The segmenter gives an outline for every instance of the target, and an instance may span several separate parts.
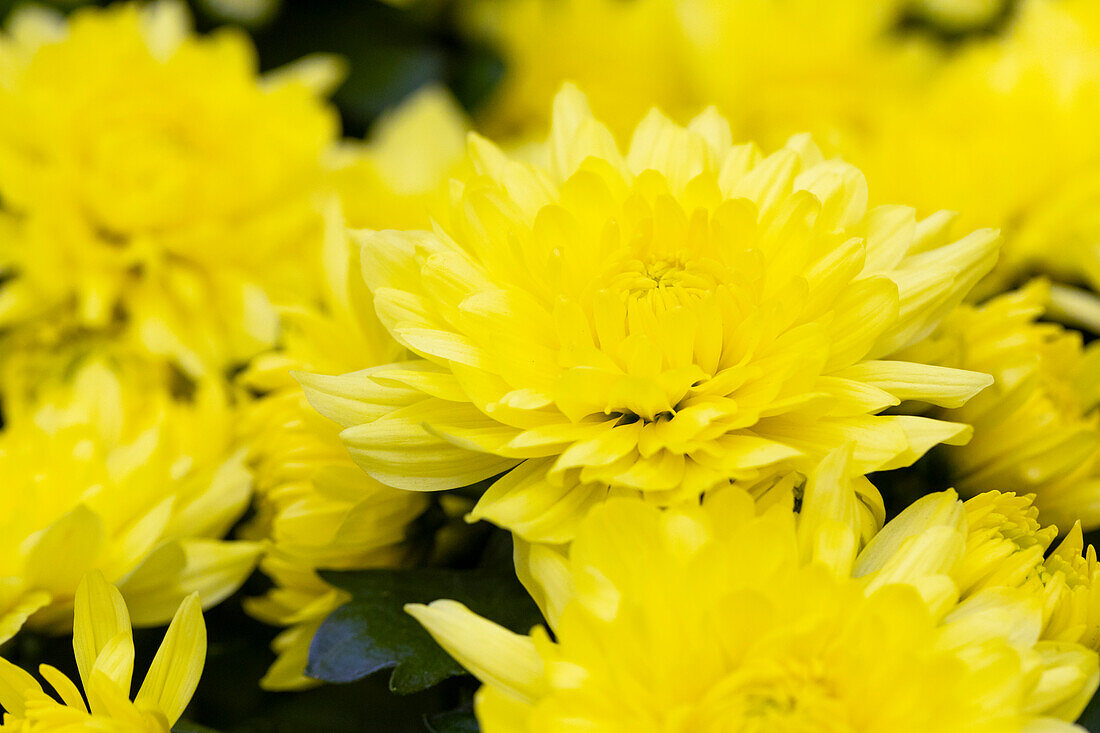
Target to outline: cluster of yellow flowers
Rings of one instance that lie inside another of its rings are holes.
[[[380,118],[365,141],[343,140],[329,95],[342,75],[338,60],[317,55],[264,75],[243,31],[193,32],[183,4],[165,0],[76,10],[68,17],[35,7],[16,11],[0,36],[0,409],[0,646],[20,633],[71,634],[83,691],[49,664],[33,675],[0,657],[0,730],[170,731],[196,690],[207,649],[202,610],[233,596],[257,568],[271,580],[266,594],[241,599],[250,616],[279,628],[265,689],[303,690],[312,637],[348,596],[322,572],[415,567],[442,556],[413,536],[417,519],[444,503],[435,492],[481,487],[476,504],[451,494],[445,509],[512,534],[516,572],[547,623],[521,636],[447,598],[406,608],[481,683],[474,709],[486,733],[581,731],[1021,731],[1070,731],[1100,683],[1100,565],[1084,533],[1100,528],[1100,341],[1100,119],[1100,6],[1089,0],[465,0],[454,7],[463,34],[495,46],[506,64],[503,82],[471,120],[441,87],[426,87]],[[891,517],[890,476],[935,451],[955,489],[936,485]],[[172,625],[133,702],[134,625]]]

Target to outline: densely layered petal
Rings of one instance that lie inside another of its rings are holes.
[[[1051,641],[1044,631],[1044,593],[1032,586],[987,584],[979,590],[962,578],[978,561],[1005,569],[1026,549],[1031,515],[1010,494],[963,505],[952,492],[930,495],[893,520],[861,552],[850,493],[840,489],[850,455],[840,450],[811,479],[797,515],[781,503],[764,510],[737,487],[715,492],[700,506],[659,509],[635,498],[613,498],[588,513],[568,550],[520,543],[516,555],[518,573],[546,613],[554,638],[540,627],[521,637],[447,599],[407,608],[483,685],[474,699],[479,723],[485,731],[589,730],[698,731],[756,730],[973,731],[1075,730],[1071,723],[1095,690],[1100,674],[1096,652],[1072,641]],[[994,558],[988,551],[992,532],[1017,545]],[[848,552],[822,551],[847,545]]]
[[[731,482],[751,485],[794,470],[808,473],[823,456],[849,442],[856,445],[850,469],[856,474],[908,465],[935,444],[966,442],[968,427],[914,416],[878,414],[903,400],[962,403],[989,383],[987,376],[887,358],[928,334],[991,266],[996,256],[996,234],[985,229],[952,242],[949,216],[919,221],[904,207],[867,208],[867,185],[857,170],[839,160],[829,160],[803,135],[766,157],[752,145],[733,145],[728,122],[710,110],[682,128],[654,110],[639,124],[630,147],[621,153],[610,132],[593,118],[581,93],[568,86],[556,97],[552,134],[532,165],[473,135],[469,151],[473,172],[453,185],[450,211],[431,231],[361,231],[363,273],[383,326],[418,359],[392,370],[381,368],[338,377],[300,376],[313,407],[345,427],[341,437],[360,466],[380,481],[415,491],[454,488],[507,473],[474,511],[533,540],[566,541],[586,509],[609,495],[644,495],[664,505],[692,499]]]
[[[3,494],[6,510],[0,522],[0,614],[3,638],[9,638],[23,625],[56,633],[72,628],[75,592],[84,575],[98,571],[123,590],[131,608],[126,620],[142,626],[164,624],[185,598],[196,592],[207,607],[235,592],[254,567],[260,550],[258,544],[221,539],[249,504],[252,483],[235,442],[231,408],[217,383],[199,382],[188,399],[174,394],[159,378],[155,363],[130,353],[120,362],[113,360],[121,354],[93,353],[67,364],[65,380],[35,376],[24,390],[19,380],[5,384],[6,423],[0,434],[0,463],[8,480]]]
[[[328,185],[325,167],[338,130],[336,115],[323,99],[339,72],[330,58],[260,77],[252,44],[242,33],[227,29],[203,38],[193,33],[184,5],[167,1],[152,4],[122,3],[106,9],[82,9],[68,19],[34,8],[15,16],[0,41],[0,179],[5,227],[0,264],[9,275],[0,298],[0,319],[7,328],[35,328],[44,321],[72,332],[125,330],[155,353],[167,355],[189,374],[219,373],[274,345],[279,326],[275,307],[301,304],[316,296],[317,272],[303,268],[299,253],[318,250],[322,228],[318,202]]]
[[[969,495],[993,489],[1035,494],[1043,520],[1067,532],[1079,520],[1087,531],[1100,524],[1100,383],[1100,349],[1094,344],[1084,345],[1081,333],[1041,320],[1048,305],[1049,285],[1037,280],[1019,290],[1000,295],[978,307],[964,306],[951,316],[935,334],[909,351],[912,358],[929,360],[951,367],[987,372],[995,378],[994,386],[965,405],[939,411],[939,416],[974,426],[974,439],[967,445],[946,452],[955,472],[958,487]]]

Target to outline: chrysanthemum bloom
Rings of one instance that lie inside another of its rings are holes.
[[[479,128],[496,138],[542,138],[549,121],[547,104],[564,82],[574,82],[589,95],[598,117],[618,135],[628,136],[640,117],[655,105],[669,112],[693,114],[701,109],[682,62],[675,2],[668,0],[477,0],[459,5],[465,33],[495,48],[504,63],[504,76],[486,103]]]
[[[324,301],[317,307],[284,312],[282,348],[258,358],[245,377],[248,385],[267,393],[247,414],[245,432],[251,436],[250,465],[257,484],[258,514],[247,535],[270,543],[261,566],[276,584],[265,597],[246,601],[247,611],[268,623],[290,627],[273,642],[279,657],[260,684],[269,689],[295,689],[316,683],[303,675],[312,637],[323,620],[348,597],[322,580],[316,569],[345,570],[399,565],[409,560],[405,537],[409,523],[428,505],[425,496],[387,487],[359,470],[340,441],[339,427],[310,409],[299,386],[290,379],[289,369],[307,369],[332,374],[379,365],[401,358],[404,350],[380,326],[359,271],[358,249],[350,246],[339,209],[333,208],[326,232]],[[348,157],[338,174],[346,219],[354,226],[429,226],[429,211],[445,200],[448,177],[465,159],[465,124],[455,103],[439,89],[423,90],[380,122],[365,147],[345,150]]]
[[[416,92],[400,105],[386,112],[374,124],[365,143],[344,142],[334,165],[333,175],[348,227],[354,228],[423,228],[429,226],[432,217],[442,216],[445,212],[450,179],[466,173],[466,138],[469,124],[459,105],[444,88],[428,86]]]
[[[0,729],[14,732],[89,731],[168,733],[186,707],[200,679],[206,656],[206,631],[198,595],[190,595],[180,604],[134,700],[130,700],[135,653],[130,618],[123,596],[96,570],[84,577],[77,590],[73,644],[79,674],[87,704],[76,685],[58,669],[43,664],[38,672],[54,688],[54,694],[47,693],[33,676],[4,659],[0,659],[0,706],[6,711]]]
[[[162,2],[150,5],[121,4],[105,9],[77,10],[68,22],[38,9],[17,13],[0,39],[0,194],[3,198],[4,233],[0,264],[9,276],[0,292],[0,323],[11,326],[46,318],[80,329],[128,328],[154,352],[173,355],[191,374],[221,368],[272,346],[278,324],[273,305],[300,301],[317,283],[301,265],[301,253],[320,246],[320,222],[314,198],[324,178],[323,159],[338,129],[336,115],[318,96],[334,74],[326,63],[299,66],[296,72],[259,78],[253,51],[244,34],[227,30],[203,38],[193,35],[182,3]]]
[[[929,332],[988,269],[996,256],[996,233],[984,230],[951,242],[948,214],[918,222],[905,206],[866,209],[866,185],[858,171],[839,160],[827,160],[803,137],[765,158],[751,145],[732,145],[726,121],[709,111],[682,129],[655,112],[642,121],[625,156],[576,91],[568,87],[557,97],[553,130],[540,166],[519,162],[477,135],[469,148],[476,174],[457,184],[448,223],[432,231],[363,232],[363,269],[382,323],[419,359],[337,377],[300,375],[313,406],[345,427],[342,437],[358,464],[379,481],[409,490],[450,489],[509,472],[486,492],[473,513],[534,540],[566,542],[586,509],[612,495],[640,493],[664,505],[690,499],[733,481],[754,482],[813,465],[823,454],[851,440],[859,441],[853,467],[856,474],[908,465],[936,443],[966,441],[967,426],[910,416],[876,414],[905,398],[958,406],[990,382],[986,375],[883,359]]]
[[[994,375],[995,384],[964,407],[941,411],[942,416],[974,425],[974,439],[966,446],[947,451],[959,490],[969,494],[994,488],[1034,494],[1043,519],[1066,531],[1079,519],[1087,530],[1100,526],[1100,390],[1100,343],[1083,347],[1081,333],[1037,320],[1043,313],[1049,287],[1039,280],[1020,290],[1001,295],[979,307],[961,306],[932,337],[911,349],[906,355],[960,368],[978,370]]]
[[[875,135],[879,107],[910,98],[937,68],[941,55],[919,35],[897,33],[898,24],[910,1],[818,0],[675,0],[688,66],[684,75],[696,87],[698,97],[716,105],[731,120],[736,135],[767,145],[779,145],[791,134],[810,131],[819,142],[845,152],[852,140]]]
[[[966,547],[962,562],[952,575],[964,599],[984,589],[1000,587],[1020,588],[1043,599],[1042,639],[1077,642],[1094,649],[1100,649],[1100,571],[1093,546],[1084,547],[1080,523],[1074,524],[1072,529],[1054,549],[1049,550],[1058,533],[1056,526],[1041,527],[1033,497],[990,491],[976,496],[963,503],[967,532]],[[919,500],[891,523],[900,536],[904,536],[903,524],[927,526],[930,517],[937,517],[944,525],[957,526],[958,507],[953,492],[943,492]]]
[[[1029,0],[1020,4],[1004,36],[968,43],[938,70],[926,90],[877,107],[876,133],[859,141],[866,146],[850,153],[872,181],[880,183],[877,193],[913,204],[921,214],[946,207],[960,212],[964,225],[1003,227],[1005,242],[1001,283],[1022,272],[1039,270],[1074,282],[1086,277],[1100,290],[1100,251],[1095,247],[1100,228],[1100,140],[1095,133],[1100,121],[1100,5],[1089,0]]]
[[[252,570],[259,549],[254,543],[219,541],[244,510],[250,498],[250,479],[240,452],[232,450],[233,421],[218,387],[201,383],[188,401],[175,398],[166,388],[154,389],[147,381],[125,382],[135,370],[117,371],[102,360],[88,358],[64,384],[44,385],[33,405],[6,401],[5,426],[0,435],[0,470],[5,478],[1,495],[5,509],[0,518],[0,641],[10,638],[24,623],[39,630],[62,633],[71,629],[74,594],[83,575],[97,569],[121,588],[130,605],[135,623],[145,626],[165,623],[185,596],[198,591],[204,604],[214,604],[234,591]]]
[[[961,601],[954,576],[966,556],[967,528],[961,503],[948,494],[953,522],[927,516],[908,517],[903,532],[892,531],[893,522],[858,555],[850,508],[834,513],[838,493],[822,501],[829,483],[810,481],[801,517],[779,506],[757,516],[752,499],[736,487],[709,495],[702,505],[661,510],[636,499],[616,498],[593,510],[582,523],[567,557],[546,546],[519,546],[518,572],[542,607],[554,637],[538,626],[528,637],[514,634],[448,600],[407,607],[444,647],[485,684],[475,696],[475,711],[485,733],[581,730],[679,732],[836,730],[874,732],[1080,730],[1070,723],[1082,710],[1100,680],[1096,653],[1076,643],[1041,640],[1042,597],[1020,589],[997,587],[976,591]]]
[[[299,689],[316,683],[303,675],[311,639],[324,618],[349,599],[344,592],[325,583],[315,572],[319,569],[346,570],[401,565],[409,557],[405,542],[408,524],[427,507],[425,496],[382,485],[355,466],[339,439],[339,427],[310,409],[299,388],[288,386],[260,400],[250,411],[245,429],[252,437],[250,461],[258,496],[258,514],[246,536],[268,541],[261,568],[276,584],[264,597],[245,600],[247,612],[267,623],[290,627],[276,638],[273,646],[279,656],[260,684],[269,689]],[[332,315],[326,329],[316,331],[312,344],[338,358],[337,349],[348,344],[349,332],[343,330],[337,338],[329,338],[337,327],[349,325]],[[383,353],[393,342],[375,341]],[[360,349],[345,351],[343,364]],[[314,366],[320,362],[302,361],[298,365]],[[379,363],[377,357],[365,363]]]

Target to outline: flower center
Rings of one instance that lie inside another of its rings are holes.
[[[845,705],[832,693],[827,677],[819,670],[806,669],[801,665],[766,664],[764,669],[742,670],[716,685],[699,708],[698,729],[710,731],[737,731],[745,733],[800,733],[811,730],[832,733],[845,733],[853,730]]]
[[[714,291],[718,284],[718,280],[705,263],[676,257],[663,257],[644,260],[632,259],[625,262],[612,280],[613,287],[620,293],[628,306],[643,303],[652,307],[656,313],[680,306],[687,306],[702,299]]]

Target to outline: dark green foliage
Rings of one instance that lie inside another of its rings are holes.
[[[353,599],[333,613],[320,628],[312,644],[307,675],[329,682],[351,682],[381,670],[390,669],[389,689],[401,694],[421,691],[463,671],[403,609],[406,603],[425,603],[442,598],[460,601],[478,613],[519,632],[525,632],[542,621],[537,609],[515,577],[510,563],[502,565],[495,560],[472,571],[432,568],[405,570],[370,570],[342,573],[323,573],[326,580],[350,593]]]

